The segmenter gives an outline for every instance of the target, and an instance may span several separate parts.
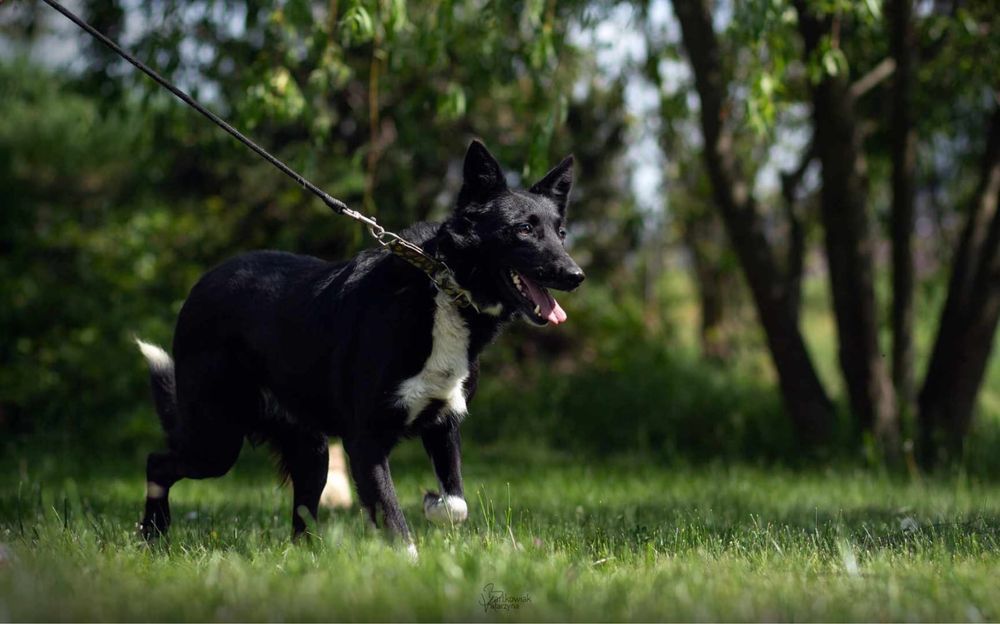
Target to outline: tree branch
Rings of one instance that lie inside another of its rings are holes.
[[[896,69],[896,60],[888,56],[880,62],[871,70],[852,84],[849,88],[849,94],[852,99],[858,99],[872,89],[891,76],[892,76]]]

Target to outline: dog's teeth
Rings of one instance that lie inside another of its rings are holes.
[[[527,297],[527,292],[520,276],[515,272],[511,272],[511,279],[519,293]]]
[[[540,306],[538,305],[536,305],[533,310],[536,315],[540,315]]]

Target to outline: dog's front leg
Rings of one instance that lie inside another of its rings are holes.
[[[415,558],[417,552],[409,533],[405,518],[400,508],[391,476],[388,461],[389,447],[375,440],[363,437],[345,443],[351,470],[358,492],[361,505],[365,508],[372,523],[378,528],[380,509],[391,537],[400,539],[405,543],[411,556]]]
[[[429,427],[422,432],[422,442],[432,462],[442,490],[441,494],[429,492],[425,495],[423,503],[425,515],[431,521],[440,524],[449,524],[465,521],[469,513],[464,496],[461,469],[460,434],[457,423],[448,419],[445,423]]]

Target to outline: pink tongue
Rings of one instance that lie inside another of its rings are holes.
[[[525,286],[531,299],[539,308],[540,315],[554,325],[557,325],[567,320],[567,314],[553,297],[549,293],[521,275],[520,279]]]

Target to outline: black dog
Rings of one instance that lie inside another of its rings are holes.
[[[179,479],[218,477],[231,470],[245,438],[273,444],[293,485],[293,533],[298,536],[306,527],[305,513],[314,517],[327,474],[327,436],[342,437],[360,501],[377,526],[379,508],[390,531],[414,548],[390,478],[388,453],[404,437],[420,435],[444,493],[425,496],[424,511],[433,521],[462,521],[467,515],[460,469],[459,426],[477,385],[478,355],[506,322],[520,315],[539,325],[564,322],[566,314],[545,288],[573,290],[585,275],[564,249],[566,206],[572,183],[572,156],[565,159],[527,192],[508,189],[500,165],[481,143],[473,141],[464,160],[464,180],[454,213],[442,224],[418,223],[401,234],[450,266],[460,286],[470,293],[475,307],[459,307],[437,289],[426,274],[384,249],[367,250],[348,262],[332,263],[315,258],[271,251],[247,253],[226,262],[204,275],[192,290],[179,315],[173,345],[174,361],[161,348],[138,342],[150,366],[154,398],[170,450],[150,453],[147,464],[147,500],[140,531],[147,538],[166,532],[170,521],[168,491]]]

